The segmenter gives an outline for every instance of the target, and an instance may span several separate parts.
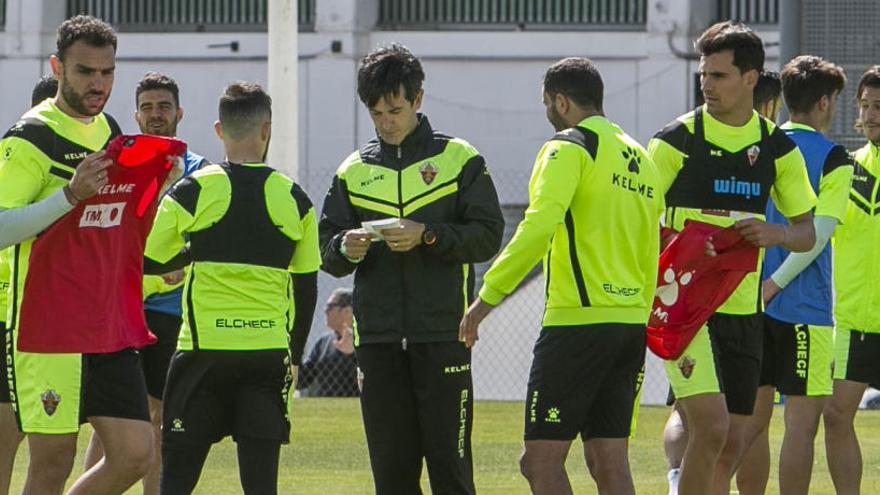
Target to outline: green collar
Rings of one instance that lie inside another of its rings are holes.
[[[800,123],[796,123],[791,121],[787,121],[780,127],[783,129],[796,129],[814,132],[818,132],[817,130],[808,125]]]

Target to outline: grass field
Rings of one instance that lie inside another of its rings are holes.
[[[357,399],[298,399],[294,404],[294,430],[291,444],[282,450],[279,486],[280,494],[356,495],[372,493],[372,481]],[[515,402],[477,402],[475,413],[474,445],[475,475],[478,493],[502,495],[529,493],[527,484],[518,472],[517,459],[522,445],[521,438],[523,405]],[[666,467],[661,444],[661,432],[669,410],[664,407],[642,407],[638,430],[630,448],[630,459],[637,492],[641,494],[666,494]],[[241,493],[233,444],[227,440],[213,448],[195,493],[217,495]],[[880,493],[880,412],[864,411],[858,414],[857,423],[864,459],[863,493]],[[579,444],[574,445],[567,466],[576,494],[596,493],[586,469]],[[824,446],[819,441],[810,494],[832,494],[833,490],[825,463]],[[771,429],[771,446],[773,457],[777,457],[782,434],[781,424],[782,410],[777,408]],[[12,493],[20,493],[26,466],[26,450],[21,449],[14,474]],[[75,470],[79,472],[89,430],[87,426],[80,437],[79,456]],[[769,493],[778,493],[773,463]],[[137,486],[128,493],[141,493]],[[428,494],[427,482],[422,482]]]

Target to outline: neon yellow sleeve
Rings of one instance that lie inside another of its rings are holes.
[[[649,142],[647,150],[648,155],[655,163],[659,173],[663,196],[668,191],[683,167],[683,162],[686,155],[665,141],[658,138],[652,138]]]
[[[585,169],[592,161],[587,152],[577,144],[560,141],[550,141],[543,146],[536,160],[530,182],[530,201],[523,220],[517,228],[511,240],[484,276],[483,286],[479,294],[480,298],[492,305],[498,305],[504,297],[512,292],[525,276],[546,253],[553,235],[563,220]]]
[[[289,271],[293,273],[309,273],[319,270],[321,263],[321,259],[318,236],[318,227],[314,208],[312,206],[301,220],[301,228],[302,236],[297,242],[296,249],[289,268]]]
[[[819,183],[818,203],[816,207],[815,215],[831,217],[837,219],[839,223],[843,223],[847,205],[849,200],[849,193],[852,183],[854,168],[851,157],[842,146],[837,146],[829,154],[823,167],[823,174]]]
[[[38,199],[44,187],[46,180],[46,171],[39,161],[40,152],[29,142],[19,138],[8,138],[0,142],[0,208],[10,209],[28,205]]]
[[[797,216],[808,212],[816,205],[816,196],[811,186],[803,156],[795,146],[785,155],[775,160],[776,170],[776,179],[771,190],[771,196],[775,204],[781,213],[788,218]]]
[[[160,203],[156,217],[146,243],[145,256],[160,263],[165,263],[179,253],[186,243],[183,234],[194,224],[194,217],[169,195],[165,195]]]

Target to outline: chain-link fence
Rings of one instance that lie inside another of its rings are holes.
[[[520,285],[517,291],[509,296],[481,325],[479,343],[474,347],[472,372],[474,378],[475,394],[478,399],[501,400],[521,400],[525,399],[528,374],[532,359],[532,349],[540,329],[544,306],[544,279],[538,264]],[[504,245],[509,241],[522,218],[528,201],[527,188],[530,170],[525,169],[515,172],[493,171],[493,180],[501,198],[516,198],[501,205],[506,219]],[[319,276],[319,304],[306,352],[307,357],[311,349],[320,349],[328,345],[327,340],[335,338],[326,327],[322,310],[332,291],[340,287],[351,287],[353,281],[351,276],[338,279],[321,272]],[[645,383],[642,394],[643,403],[659,404],[665,402],[667,391],[666,381],[660,361],[651,355],[647,362]],[[315,203],[316,210],[320,212],[321,204],[333,176],[334,170],[311,170],[302,177],[301,183]],[[323,379],[335,394],[312,393],[314,395],[337,395],[355,379],[354,371],[347,369],[326,369]],[[479,263],[475,267],[477,291],[481,285],[482,276],[492,263]]]

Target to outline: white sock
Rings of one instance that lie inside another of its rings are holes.
[[[680,473],[680,468],[676,468],[668,470],[667,476],[669,487],[669,495],[678,495],[678,488]]]

